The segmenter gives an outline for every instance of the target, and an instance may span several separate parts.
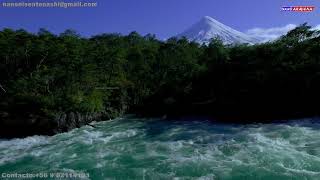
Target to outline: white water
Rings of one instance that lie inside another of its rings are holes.
[[[96,123],[95,128],[88,126],[51,137],[39,136],[29,137],[24,139],[0,140],[0,172],[34,173],[41,172],[85,172],[90,174],[90,179],[103,179],[107,178],[118,179],[240,179],[320,179],[320,124],[311,119],[292,121],[288,123],[279,123],[259,125],[229,125],[215,123],[203,120],[173,121],[166,121],[154,119],[119,119],[111,121]]]

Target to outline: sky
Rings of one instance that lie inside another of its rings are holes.
[[[198,21],[204,16],[209,16],[237,30],[251,34],[257,34],[263,36],[273,36],[294,27],[298,24],[306,22],[313,26],[318,26],[320,23],[320,0],[24,0],[24,2],[46,2],[59,1],[70,2],[74,1],[89,2],[97,2],[99,7],[91,8],[14,8],[0,7],[0,28],[10,28],[17,29],[22,28],[32,32],[36,32],[41,28],[45,28],[54,33],[60,33],[67,29],[73,29],[84,36],[89,36],[102,33],[111,33],[115,32],[125,34],[136,31],[144,35],[148,33],[155,34],[158,38],[163,39],[171,37],[180,33]],[[310,13],[284,12],[280,10],[282,6],[293,6],[296,5],[309,5],[316,6],[315,11]],[[23,2],[22,0],[0,0],[0,3],[7,2]]]

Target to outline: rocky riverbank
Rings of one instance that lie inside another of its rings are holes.
[[[11,114],[7,112],[0,112],[0,138],[11,138],[24,137],[34,135],[53,135],[55,134],[69,131],[75,128],[78,128],[84,125],[87,125],[94,121],[108,120],[109,117],[105,114],[101,113],[90,113],[82,114],[78,112],[61,113],[57,113],[54,117],[49,117],[44,115],[34,114],[27,114],[29,115],[21,114]]]

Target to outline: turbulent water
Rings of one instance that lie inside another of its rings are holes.
[[[89,173],[89,179],[231,179],[295,179],[299,180],[308,179],[320,179],[320,123],[315,122],[317,119],[293,121],[289,123],[283,123],[247,125],[235,125],[221,124],[203,120],[168,121],[153,119],[127,119],[123,118],[94,124],[94,127],[88,126],[51,137],[39,136],[29,137],[24,139],[0,140],[0,173],[77,172]]]

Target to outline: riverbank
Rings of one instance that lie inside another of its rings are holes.
[[[21,138],[29,136],[38,135],[47,135],[51,136],[57,134],[69,131],[89,124],[94,121],[101,121],[108,120],[111,118],[104,114],[100,113],[92,113],[82,114],[78,112],[60,113],[53,117],[49,117],[44,115],[34,114],[14,114],[14,115],[3,112],[0,114],[1,118],[0,123],[0,138]]]
[[[125,108],[106,113],[74,112],[57,112],[49,114],[44,112],[35,104],[17,104],[6,107],[12,107],[4,111],[0,111],[0,138],[21,138],[36,135],[46,135],[50,136],[69,131],[89,124],[94,121],[108,121],[108,120],[120,117],[127,113],[132,114],[136,117],[143,118],[158,118],[168,122],[174,119],[175,121],[189,119],[203,119],[216,122],[231,124],[248,124],[281,122],[288,122],[295,119],[302,119],[312,117],[319,117],[316,113],[302,109],[291,109],[287,107],[279,108],[276,106],[269,105],[250,107],[246,103],[241,106],[227,106],[217,105],[211,102],[198,104],[189,102],[184,104],[177,102],[169,104],[162,101],[156,101],[153,103],[147,103],[144,105],[134,106],[126,110],[126,106],[120,106]]]
[[[50,136],[70,131],[76,128],[79,128],[86,125],[90,125],[91,122],[108,121],[108,120],[123,116],[125,111],[120,112],[122,113],[115,113],[112,115],[104,113],[88,113],[70,112],[68,113],[62,112],[50,117],[44,114],[39,114],[27,112],[16,112],[14,113],[0,112],[0,138],[21,138],[36,135],[46,135]],[[228,112],[225,110],[216,108],[214,111],[209,111],[209,107],[197,106],[180,108],[166,107],[149,109],[153,106],[149,106],[149,108],[141,109],[141,107],[128,111],[135,116],[133,117],[146,118],[153,118],[157,117],[163,121],[168,122],[175,120],[175,121],[179,120],[184,121],[187,119],[200,119],[216,122],[230,124],[253,124],[260,123],[265,124],[277,122],[289,122],[296,119],[303,119],[311,117],[318,117],[314,114],[298,113],[287,114],[285,113],[260,113],[256,111],[244,112],[235,111],[233,112]],[[113,115],[118,114],[117,117]]]

